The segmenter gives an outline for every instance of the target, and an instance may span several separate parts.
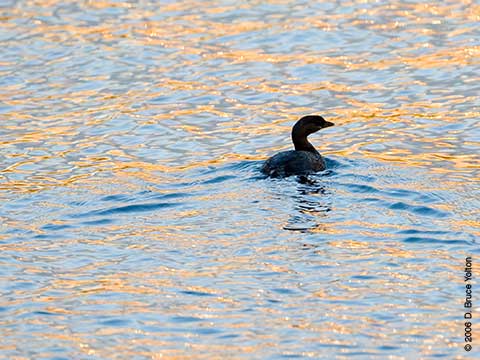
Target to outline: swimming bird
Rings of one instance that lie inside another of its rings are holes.
[[[306,175],[324,170],[326,166],[325,161],[321,155],[307,139],[309,135],[327,127],[333,126],[334,124],[325,120],[323,117],[316,115],[309,115],[303,117],[295,123],[292,129],[291,136],[295,150],[281,152],[266,160],[261,170],[265,174],[271,177],[284,177],[292,175]]]

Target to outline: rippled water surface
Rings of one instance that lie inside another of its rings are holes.
[[[301,1],[13,1],[0,0],[0,357],[6,359],[169,359],[392,358],[474,358],[480,352],[478,311],[474,313],[474,341],[471,353],[464,351],[465,256],[471,256],[476,270],[479,230],[480,5],[476,1],[410,2],[340,1],[335,2]],[[262,161],[276,152],[291,148],[289,131],[296,118],[306,114],[320,114],[337,125],[310,137],[327,159],[329,169],[309,179],[266,179],[259,174]],[[474,300],[480,300],[480,291],[474,287]]]

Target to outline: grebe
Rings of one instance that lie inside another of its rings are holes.
[[[334,124],[325,120],[323,117],[316,115],[303,116],[293,127],[291,135],[295,150],[281,152],[268,159],[264,164],[261,171],[271,177],[283,177],[293,175],[305,175],[324,170],[326,166],[323,158],[320,154],[307,139],[309,135],[327,127],[333,126]]]

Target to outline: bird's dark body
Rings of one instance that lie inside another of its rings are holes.
[[[271,177],[284,177],[292,175],[306,175],[325,170],[325,162],[320,154],[307,151],[302,151],[293,150],[281,152],[268,159],[264,164],[261,170],[263,173]]]
[[[271,177],[285,177],[293,175],[306,175],[325,170],[326,166],[325,161],[320,154],[308,140],[308,136],[320,130],[335,125],[327,121],[323,117],[316,115],[309,115],[303,117],[295,123],[292,129],[291,136],[295,150],[281,152],[268,159],[264,164],[261,170],[263,173]]]

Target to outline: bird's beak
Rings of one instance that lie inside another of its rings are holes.
[[[334,126],[334,123],[326,121],[325,122],[324,128]]]

